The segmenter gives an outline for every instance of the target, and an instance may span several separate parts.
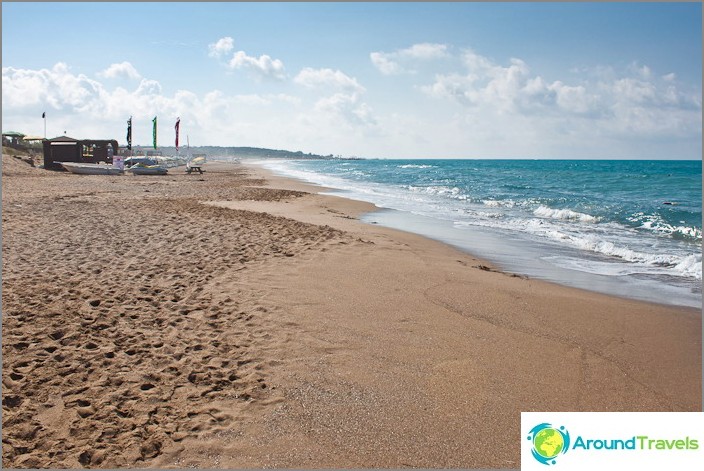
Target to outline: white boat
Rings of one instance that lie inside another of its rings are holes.
[[[141,164],[147,166],[156,165],[157,161],[155,157],[132,156],[124,159],[125,166],[129,168],[135,165]]]
[[[188,166],[195,167],[201,167],[205,165],[207,160],[205,155],[200,155],[190,159],[187,163]]]
[[[121,169],[114,166],[102,164],[79,163],[73,162],[60,162],[61,165],[68,171],[75,174],[94,175],[120,175],[125,172]]]
[[[166,175],[168,172],[167,168],[159,165],[145,166],[139,165],[135,165],[127,170],[131,172],[135,175]]]

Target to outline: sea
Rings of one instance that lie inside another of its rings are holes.
[[[340,159],[312,160],[265,160],[257,163],[277,174],[295,178],[327,188],[326,193],[375,204],[380,209],[364,216],[363,221],[416,233],[442,241],[493,263],[504,271],[612,295],[666,304],[702,307],[702,161],[642,160],[434,160]]]

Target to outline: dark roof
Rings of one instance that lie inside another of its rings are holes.
[[[50,142],[77,142],[80,140],[65,136],[61,136],[50,139],[47,140]]]

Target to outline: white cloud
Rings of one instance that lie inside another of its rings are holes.
[[[327,68],[318,69],[304,68],[294,77],[294,82],[307,88],[324,94],[333,93],[317,99],[312,112],[308,113],[302,121],[330,126],[336,129],[335,134],[339,133],[342,128],[347,132],[360,133],[359,138],[367,132],[377,129],[377,120],[371,107],[366,103],[362,101],[362,95],[367,91],[356,79],[347,75],[341,71]]]
[[[370,54],[370,58],[373,64],[382,74],[387,75],[391,75],[401,73],[402,70],[400,65],[396,62],[389,58],[386,54],[379,52],[373,52]]]
[[[372,127],[377,124],[371,108],[368,104],[360,102],[359,96],[355,94],[350,94],[338,93],[331,96],[320,99],[315,105],[315,110],[327,115],[327,119],[342,125],[353,128],[358,126],[367,127]]]
[[[32,134],[43,134],[42,111],[47,111],[49,137],[61,134],[65,129],[71,137],[112,137],[123,143],[126,118],[134,116],[134,144],[151,143],[151,117],[159,115],[161,145],[173,142],[173,121],[180,115],[183,134],[190,134],[191,145],[245,145],[338,154],[387,157],[521,157],[526,156],[599,157],[690,157],[701,151],[701,93],[697,83],[688,88],[675,78],[650,69],[650,76],[644,79],[643,66],[619,70],[603,68],[607,73],[570,75],[551,81],[534,72],[525,61],[515,58],[500,64],[473,51],[464,51],[455,62],[444,62],[443,67],[458,66],[427,80],[426,86],[419,87],[428,97],[409,96],[410,89],[393,92],[373,102],[358,79],[333,68],[303,68],[286,88],[297,83],[299,96],[280,92],[280,84],[261,84],[257,93],[237,94],[222,90],[195,93],[189,90],[168,91],[157,79],[145,78],[120,86],[108,79],[97,79],[73,72],[66,63],[35,70],[6,67],[2,69],[3,123],[8,128]]]
[[[234,47],[234,41],[232,37],[223,37],[216,42],[208,45],[209,53],[210,57],[218,58],[228,54]]]
[[[652,71],[649,67],[645,65],[641,65],[636,62],[630,64],[628,71],[644,80],[650,79],[652,75]]]
[[[379,52],[374,52],[370,53],[370,58],[374,66],[384,75],[392,75],[404,73],[415,73],[416,71],[408,67],[421,61],[425,61],[449,57],[447,50],[447,46],[443,44],[425,43],[419,43],[405,49],[400,49],[391,53]]]
[[[672,84],[674,77],[665,76],[660,80],[655,78],[650,68],[644,65],[633,64],[627,69],[628,76],[619,76],[613,69],[601,67],[593,81],[587,79],[575,84],[567,84],[558,80],[548,84],[541,76],[532,73],[526,63],[519,59],[511,59],[508,66],[502,66],[470,50],[461,55],[467,73],[437,74],[433,84],[420,87],[428,95],[450,99],[468,107],[480,107],[491,113],[517,113],[527,115],[541,113],[564,117],[579,116],[602,120],[624,115],[616,112],[617,108],[653,108],[653,113],[632,113],[628,116],[640,116],[644,119],[668,112],[663,106],[687,109],[701,109],[701,103],[695,94],[683,93]]]
[[[273,59],[268,55],[265,54],[258,57],[250,56],[244,51],[241,50],[234,53],[224,64],[228,69],[247,70],[253,73],[256,78],[263,79],[271,79],[279,81],[283,81],[287,78],[284,65],[282,61],[278,59]],[[233,38],[228,36],[222,38],[208,46],[209,52],[209,56],[216,59],[225,59],[234,48],[234,42]]]
[[[436,106],[454,105],[455,116],[453,125],[455,132],[467,134],[467,153],[476,145],[489,154],[521,156],[526,154],[567,157],[597,155],[604,157],[623,156],[652,157],[687,156],[701,152],[701,92],[697,89],[687,89],[676,82],[674,75],[658,75],[647,65],[633,64],[621,70],[608,66],[570,71],[579,75],[569,75],[569,80],[548,81],[534,72],[521,59],[512,59],[506,64],[499,64],[473,51],[466,51],[460,56],[464,71],[437,74],[432,82],[418,88],[429,96],[441,99]],[[446,136],[447,141],[460,145],[453,136]]]
[[[448,57],[447,46],[443,44],[421,43],[420,44],[416,44],[408,48],[397,51],[397,55],[400,57],[407,57],[426,60]]]
[[[103,85],[82,74],[74,75],[65,63],[58,63],[51,69],[31,70],[8,67],[2,69],[3,78],[2,87],[3,106],[18,107],[41,104],[47,104],[55,108],[60,108],[66,106],[78,107],[99,95]]]
[[[531,78],[529,69],[525,62],[519,59],[511,59],[509,66],[505,67],[494,64],[490,60],[471,51],[467,51],[463,56],[463,62],[468,71],[467,75],[459,74],[437,75],[434,85],[421,87],[421,89],[432,96],[452,98],[467,106],[490,105],[500,112],[514,112],[519,105],[526,106],[537,97],[543,102],[550,91],[539,77]]]
[[[136,95],[160,95],[162,92],[162,87],[158,81],[146,79],[142,79],[138,87],[135,92]]]
[[[74,74],[66,64],[59,63],[50,69],[31,70],[6,67],[2,69],[3,122],[31,134],[42,134],[41,112],[47,111],[49,136],[61,134],[65,129],[72,137],[116,137],[121,144],[124,138],[125,120],[132,115],[134,120],[134,143],[151,143],[150,119],[157,115],[161,126],[168,123],[171,129],[177,116],[181,116],[182,130],[191,134],[192,142],[224,144],[223,137],[229,140],[239,130],[247,129],[253,135],[258,135],[262,146],[266,146],[266,138],[271,135],[269,126],[262,125],[278,114],[301,106],[301,100],[297,97],[285,94],[267,94],[229,95],[216,90],[200,95],[187,90],[179,90],[170,95],[165,94],[159,81],[144,78],[131,90],[121,87],[107,88],[104,84],[80,74]],[[168,146],[170,130],[163,130],[164,142]],[[260,127],[256,132],[252,127]]]
[[[487,58],[478,54],[469,48],[462,55],[462,61],[470,73],[479,74],[494,70],[498,70],[501,68],[493,63]]]
[[[232,69],[246,69],[252,71],[257,76],[261,78],[267,78],[277,80],[284,80],[286,76],[283,62],[278,59],[273,59],[267,55],[263,55],[258,58],[252,56],[248,56],[244,51],[238,51],[233,56],[228,63],[228,67]]]
[[[124,61],[125,62],[111,64],[107,69],[97,74],[98,76],[106,78],[118,78],[123,77],[131,79],[137,79],[141,78],[141,76],[136,69],[130,62]]]
[[[596,110],[598,103],[595,97],[590,95],[584,86],[567,86],[558,81],[546,87],[547,89],[555,93],[555,103],[561,109],[569,113],[580,114],[586,114]]]
[[[294,79],[295,82],[308,88],[315,89],[315,88],[327,86],[352,92],[358,93],[362,93],[366,90],[358,83],[356,79],[350,77],[338,70],[334,70],[327,68],[323,69],[303,68]]]

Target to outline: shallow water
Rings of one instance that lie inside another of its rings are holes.
[[[372,203],[387,210],[366,215],[365,220],[439,239],[494,262],[505,270],[568,285],[621,296],[663,303],[701,307],[701,194],[701,161],[578,161],[514,160],[301,160],[297,161],[264,161],[259,163],[275,172],[335,189],[335,194]]]

